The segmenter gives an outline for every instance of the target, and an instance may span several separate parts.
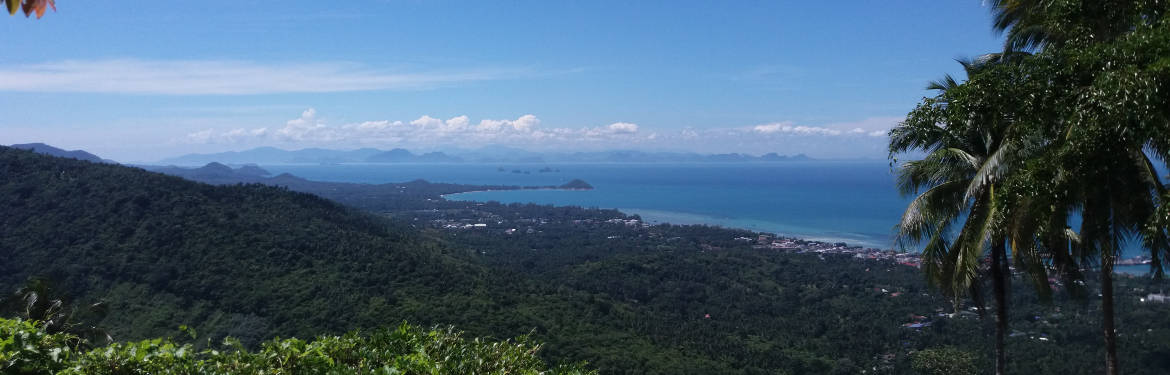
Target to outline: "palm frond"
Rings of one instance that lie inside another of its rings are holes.
[[[1008,161],[1008,156],[1015,151],[1012,142],[1006,142],[1001,145],[988,157],[980,163],[966,190],[965,195],[967,199],[973,199],[985,192],[987,188],[1002,178],[1009,168]]]
[[[964,203],[962,196],[962,189],[964,185],[961,181],[950,181],[933,187],[914,198],[907,206],[897,227],[895,239],[904,244],[909,243],[916,243],[940,230],[939,226],[954,220],[961,214]]]

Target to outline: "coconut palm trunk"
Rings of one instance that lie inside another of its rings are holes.
[[[995,241],[992,246],[991,258],[992,262],[991,269],[994,295],[996,306],[995,361],[995,374],[1000,375],[1005,374],[1006,362],[1005,337],[1008,327],[1007,287],[1010,273],[1007,269],[1006,258],[1006,244],[1002,241]]]
[[[1115,375],[1119,374],[1119,364],[1116,345],[1117,339],[1117,333],[1115,328],[1114,313],[1113,282],[1112,278],[1114,258],[1113,256],[1102,256],[1101,274],[1103,334],[1106,353],[1106,373],[1110,375]]]

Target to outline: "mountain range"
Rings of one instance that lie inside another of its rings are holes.
[[[286,150],[270,147],[261,147],[248,150],[206,154],[189,154],[161,160],[157,164],[195,166],[215,162],[230,164],[323,164],[346,163],[577,163],[609,163],[738,162],[779,162],[812,160],[801,153],[792,156],[769,153],[758,156],[738,153],[706,154],[675,152],[648,152],[632,150],[623,150],[584,152],[535,152],[499,146],[495,146],[472,150],[455,150],[418,153],[400,148],[385,151],[372,148],[364,148],[352,150],[338,150],[315,148],[296,150]]]

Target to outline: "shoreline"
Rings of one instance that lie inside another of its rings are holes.
[[[644,221],[663,224],[680,225],[701,225],[761,233],[781,237],[828,244],[845,243],[851,247],[855,246],[883,251],[897,251],[878,244],[874,241],[869,241],[853,237],[837,237],[805,233],[800,231],[780,230],[765,228],[766,224],[783,224],[751,219],[740,219],[732,217],[726,217],[723,221],[718,217],[702,214],[665,210],[619,207],[604,208],[620,211],[624,215],[642,217]],[[459,201],[466,201],[483,203],[491,200],[465,199],[450,199],[453,195],[489,192],[504,192],[542,190],[587,191],[591,189],[534,188],[536,189],[488,189],[446,194],[440,195],[443,199]],[[758,226],[728,224],[728,221],[758,221],[763,224]],[[671,220],[690,216],[695,220]],[[529,201],[520,203],[545,204]],[[554,206],[575,206],[573,205],[564,205],[550,204]]]
[[[645,223],[676,225],[700,225],[748,231],[756,235],[765,235],[788,242],[780,245],[772,244],[756,244],[753,248],[780,250],[797,250],[793,247],[786,247],[797,243],[814,245],[812,249],[800,249],[795,252],[835,253],[853,255],[854,257],[874,259],[881,254],[898,258],[897,263],[909,266],[919,267],[921,251],[899,251],[891,248],[873,247],[873,243],[852,238],[813,236],[775,231],[747,226],[726,225],[725,221],[714,216],[665,210],[626,208],[615,207],[610,209],[616,210],[627,216],[637,215]],[[1151,275],[1147,264],[1141,264],[1142,254],[1134,257],[1119,259],[1119,263],[1115,269],[1116,274],[1135,276]],[[491,189],[470,191],[439,195],[446,200],[451,200],[449,196],[472,193],[542,190],[585,191],[593,189],[563,189],[552,187],[526,189]],[[454,201],[475,202],[486,202],[492,200],[454,199]],[[688,216],[695,220],[670,220]],[[745,220],[727,217],[728,221]],[[553,206],[575,206],[565,205],[549,204]],[[1138,267],[1144,267],[1144,270],[1134,270]],[[536,202],[523,203],[542,204]]]
[[[861,239],[845,237],[831,237],[773,230],[750,226],[730,225],[716,217],[709,215],[663,210],[615,207],[606,209],[616,210],[627,216],[638,216],[642,218],[643,222],[673,225],[700,225],[747,231],[757,234],[766,234],[774,237],[830,245],[844,244],[848,248],[860,248],[880,252],[899,252],[891,248],[886,248]],[[462,199],[451,199],[451,196],[463,194],[489,192],[504,192],[542,190],[587,191],[591,189],[534,188],[529,189],[487,189],[439,195],[444,199],[457,201],[485,203],[492,200]],[[696,220],[671,220],[684,216],[692,217]],[[726,220],[743,220],[727,216]],[[919,253],[906,251],[907,255]],[[522,203],[543,204],[535,202],[520,202]],[[552,206],[574,206],[552,204]]]
[[[440,194],[439,197],[449,200],[448,197],[450,196],[464,194],[490,192],[500,192],[523,191],[553,190],[560,191],[589,191],[594,189],[571,188],[549,187],[519,187],[515,189],[492,189],[476,190],[452,193],[444,194]],[[474,201],[472,200],[455,200],[458,201]]]

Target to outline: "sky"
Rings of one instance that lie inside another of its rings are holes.
[[[533,150],[626,150],[802,154],[825,159],[885,158],[886,132],[929,93],[925,84],[948,73],[962,75],[955,58],[997,51],[1002,39],[991,30],[989,10],[978,0],[803,2],[781,1],[442,1],[438,0],[298,1],[169,1],[111,2],[61,0],[44,18],[0,17],[0,144],[42,142],[66,149],[82,149],[120,161],[151,161],[187,153],[240,150],[261,146],[285,148],[404,148],[423,151],[503,145]]]

